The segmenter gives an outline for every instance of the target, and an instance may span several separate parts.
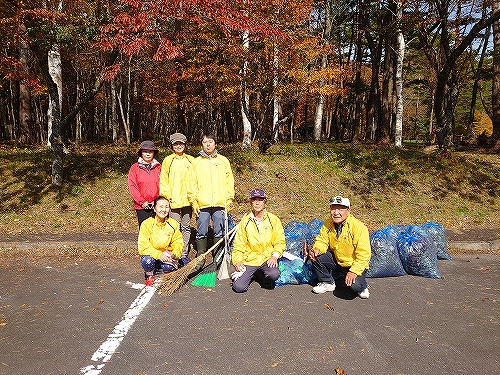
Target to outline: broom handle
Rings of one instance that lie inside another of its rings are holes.
[[[229,247],[229,242],[231,242],[234,237],[236,233],[234,232],[230,234],[228,232],[227,237],[228,237],[226,243],[227,241],[227,247]],[[228,252],[227,251],[225,248],[224,251],[219,254],[216,260],[218,263],[222,256],[224,255]]]
[[[211,247],[204,253],[199,256],[203,256],[206,255],[211,252],[216,248],[225,240],[226,236],[230,235],[233,232],[238,228],[239,224],[239,222],[235,227],[230,230],[225,236],[221,238]]]

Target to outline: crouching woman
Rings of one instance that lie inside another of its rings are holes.
[[[168,199],[160,195],[154,200],[153,205],[155,216],[147,219],[141,224],[138,239],[138,248],[141,259],[141,264],[145,273],[145,285],[150,287],[153,283],[155,273],[159,272],[168,273],[178,268],[178,260],[181,256],[184,245],[183,238],[179,228],[179,224],[175,219],[169,218],[170,207]]]

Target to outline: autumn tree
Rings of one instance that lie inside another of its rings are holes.
[[[487,17],[482,18],[481,3],[468,1],[454,4],[448,0],[435,0],[427,2],[412,2],[413,12],[418,13],[420,20],[418,30],[419,40],[436,78],[435,105],[437,139],[440,147],[449,147],[453,142],[454,111],[458,99],[459,89],[457,66],[467,49],[485,28],[489,27],[500,18],[500,13],[498,9],[490,12]]]
[[[61,106],[61,90],[52,75],[49,63],[49,56],[55,45],[59,48],[82,46],[82,42],[89,41],[85,46],[90,47],[91,35],[85,33],[87,27],[86,22],[91,14],[84,15],[83,9],[74,13],[75,7],[86,6],[84,2],[68,2],[59,7],[59,1],[56,1],[57,6],[48,2],[39,3],[33,0],[26,8],[23,3],[18,3],[19,22],[26,26],[26,33],[20,37],[29,45],[35,57],[40,75],[47,89],[48,95],[52,103],[51,109],[52,131],[50,139],[52,154],[52,185],[59,188],[63,182],[63,136],[62,131],[69,123],[73,121],[83,106],[95,96],[100,89],[104,81],[104,74],[97,77],[94,83],[80,98],[76,103],[63,114]],[[112,53],[109,61],[114,61],[117,53]]]

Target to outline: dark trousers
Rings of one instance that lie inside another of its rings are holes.
[[[143,221],[150,217],[154,217],[155,215],[155,213],[153,209],[143,209],[139,210],[136,210],[138,221],[139,227],[139,229]]]
[[[261,266],[250,266],[246,265],[246,270],[238,279],[234,281],[232,287],[234,291],[239,293],[247,291],[254,275],[258,270],[261,270],[269,281],[274,282],[279,279],[280,275],[279,267],[269,267],[265,261]]]
[[[349,267],[341,267],[337,262],[332,252],[328,250],[326,253],[317,257],[315,262],[312,262],[314,270],[318,278],[318,282],[324,282],[334,284],[337,279],[345,280],[345,277],[349,271]],[[355,282],[349,287],[358,294],[364,290],[367,286],[365,275],[366,271],[365,270],[361,276],[357,276]]]

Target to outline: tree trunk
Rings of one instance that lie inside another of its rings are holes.
[[[396,75],[395,79],[396,87],[396,102],[397,106],[396,110],[395,133],[395,147],[402,147],[402,132],[403,126],[402,122],[403,114],[403,97],[402,93],[403,89],[403,79],[402,75],[403,71],[403,65],[405,50],[405,42],[403,34],[400,28],[397,31],[397,54]],[[402,2],[398,0],[397,7],[397,15],[398,21],[402,18]]]
[[[57,87],[58,94],[58,98],[59,116],[62,116],[62,64],[59,45],[55,44],[49,51],[47,56],[48,60],[48,64],[49,74],[51,75],[52,79]],[[51,146],[51,139],[54,132],[54,122],[59,121],[58,127],[60,127],[60,122],[61,118],[55,121],[54,115],[55,105],[54,100],[56,99],[49,95],[48,123],[48,145]],[[58,132],[54,136],[55,138],[59,138],[61,129],[59,128]]]
[[[110,116],[110,123],[112,131],[112,139],[115,144],[118,142],[118,138],[119,126],[117,119],[117,110],[116,112],[117,103],[116,76],[115,78],[111,80],[110,91],[111,89],[110,102],[111,107]]]
[[[273,142],[276,142],[278,138],[279,124],[279,98],[276,93],[277,93],[279,80],[278,71],[279,68],[278,51],[277,43],[274,44],[273,63],[273,88],[274,92],[273,99],[273,121],[272,130],[273,128],[272,134]]]
[[[250,148],[252,141],[252,126],[248,116],[249,96],[246,89],[245,78],[248,65],[248,61],[244,61],[243,66],[241,72],[241,95],[240,106],[243,124],[243,133],[242,148]],[[249,30],[244,30],[242,37],[242,42],[244,50],[248,50],[249,46]]]
[[[119,107],[120,113],[121,122],[123,125],[125,136],[126,144],[130,146],[130,119],[131,97],[132,84],[131,75],[131,56],[129,60],[127,83],[126,105],[125,108],[122,102],[122,95],[123,85],[120,85],[119,93],[116,98]]]
[[[482,69],[487,48],[491,32],[490,33],[490,28],[487,28],[484,35],[483,40],[483,46],[476,66],[474,67],[475,61],[472,62],[472,69],[474,72],[474,82],[471,97],[471,101],[469,115],[469,120],[467,125],[466,136],[469,139],[473,137],[473,131],[472,127],[475,120],[475,112],[477,99],[477,95],[479,86],[479,82],[482,78],[479,73]],[[494,83],[493,81],[492,90],[492,94],[494,89]],[[492,104],[494,100],[492,95]]]
[[[19,130],[18,143],[32,145],[34,142],[31,111],[31,95],[28,87],[21,81],[19,85]],[[29,54],[29,47],[22,41],[19,48],[19,59],[25,70],[28,68]]]
[[[493,23],[493,64],[492,94],[492,117],[493,127],[492,140],[496,141],[500,139],[500,26],[498,20]],[[493,11],[496,12],[498,11],[498,1],[493,1],[492,3]]]
[[[324,114],[325,96],[324,94],[320,93],[317,100],[317,104],[315,113],[314,126],[313,137],[315,141],[321,140],[322,128]],[[323,39],[326,45],[328,45],[331,35],[332,25],[332,0],[324,0],[325,16],[325,22],[323,35]],[[322,58],[321,63],[321,69],[326,69],[328,62],[328,55],[325,53]],[[326,83],[323,79],[319,84],[321,89]]]

